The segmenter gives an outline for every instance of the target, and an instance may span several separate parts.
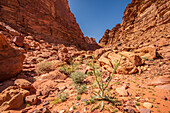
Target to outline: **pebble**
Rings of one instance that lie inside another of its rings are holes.
[[[165,97],[163,97],[160,99],[167,100],[168,100],[168,98],[164,96]]]
[[[78,102],[77,101],[76,106],[79,106],[81,104]]]
[[[83,99],[80,101],[84,102],[89,101],[87,99]]]
[[[86,112],[88,109],[86,106],[83,111]]]
[[[144,102],[143,105],[145,107],[149,109],[152,108],[153,105],[152,104],[148,102]]]
[[[140,113],[151,113],[151,110],[149,109],[140,109]]]
[[[43,106],[45,106],[49,104],[49,101],[45,101],[47,102],[43,103]]]
[[[62,110],[58,113],[64,113],[65,111],[66,110]]]
[[[73,111],[73,107],[72,106],[69,110],[69,111]]]

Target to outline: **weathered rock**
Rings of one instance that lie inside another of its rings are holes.
[[[29,89],[33,88],[32,83],[28,81],[25,79],[16,79],[14,82],[15,85],[21,88],[25,89]]]
[[[7,88],[0,93],[0,112],[5,110],[14,109],[15,109],[21,106],[24,102],[24,98],[30,94],[30,92],[26,90],[19,88],[16,86],[11,86]]]
[[[156,86],[156,88],[168,90],[170,90],[170,84],[163,84],[165,85],[160,85]]]
[[[160,47],[170,45],[170,41],[169,43],[168,39],[164,38],[161,38],[158,43],[158,47]]]
[[[146,57],[148,59],[153,59],[157,57],[156,54],[157,56],[156,48],[154,47],[145,47],[138,49],[133,52],[135,53],[142,57]]]
[[[1,0],[0,3],[1,12],[0,13],[1,16],[0,21],[1,21],[9,25],[11,25],[11,27],[24,34],[28,34],[28,33],[34,36],[36,40],[42,40],[42,39],[46,42],[58,44],[63,44],[67,46],[75,45],[79,48],[84,49],[95,49],[95,48],[94,44],[90,44],[90,42],[86,41],[81,30],[79,26],[76,22],[76,20],[73,14],[71,13],[68,2],[67,0],[50,0],[52,1],[40,0],[42,1],[37,0],[33,2],[32,0],[17,1],[17,0],[12,1],[10,0]]]
[[[126,90],[124,86],[117,88],[116,89],[117,93],[121,96],[128,96],[128,91]]]
[[[52,71],[47,74],[44,74],[40,76],[40,79],[44,79],[53,80],[58,80],[56,79],[64,80],[68,77],[67,76],[59,71],[60,70],[54,70],[56,71]]]
[[[149,109],[151,109],[153,105],[152,104],[148,102],[144,102],[143,105],[145,107]]]
[[[132,47],[146,46],[145,44],[149,45],[153,45],[158,42],[160,38],[166,38],[168,42],[170,42],[168,37],[169,37],[170,30],[169,28],[170,24],[169,19],[170,21],[169,4],[169,0],[162,0],[164,1],[156,0],[132,0],[131,4],[128,4],[124,12],[123,20],[122,24],[118,24],[113,28],[110,30],[106,30],[105,34],[104,35],[99,42],[99,45],[108,47],[112,46],[113,47]],[[165,45],[167,44],[162,44]]]
[[[0,71],[0,81],[3,81],[15,76],[21,71],[23,67],[22,65],[25,58],[25,56],[21,53],[19,52],[21,51],[16,50],[9,45],[6,40],[6,38],[1,32],[0,34],[0,68],[1,66]]]
[[[57,90],[57,83],[52,80],[45,79],[43,80],[36,80],[33,84],[34,88],[38,91],[36,93],[40,95],[47,96],[49,96],[47,95],[51,92],[49,91],[53,91]]]
[[[15,36],[13,40],[14,43],[18,46],[22,47],[23,45],[24,37],[20,36]]]
[[[100,63],[100,64],[102,67],[110,72],[112,72],[114,68],[114,67],[119,60],[121,60],[120,65],[119,65],[117,70],[116,71],[117,73],[124,74],[132,74],[137,72],[139,68],[136,67],[139,66],[143,64],[144,62],[139,56],[131,52],[123,52],[111,51],[107,51],[109,52],[105,52],[98,60]]]
[[[129,61],[133,63],[133,65],[138,66],[142,65],[144,62],[141,58],[141,57],[131,52],[121,52],[118,54],[120,54],[124,56],[129,59]]]
[[[151,113],[151,110],[149,109],[140,109],[140,113]]]
[[[97,49],[94,53],[94,58],[98,59],[98,57],[99,59],[101,55],[106,52],[112,50],[109,48],[100,48],[102,49]]]
[[[169,75],[167,76],[162,76],[151,81],[149,81],[151,82],[147,84],[151,86],[157,85],[161,85],[170,84],[170,76]]]
[[[30,95],[25,97],[25,102],[29,104],[34,105],[38,102],[37,96],[35,95]]]

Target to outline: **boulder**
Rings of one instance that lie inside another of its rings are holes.
[[[148,109],[150,109],[154,106],[152,104],[148,102],[144,102],[143,105],[145,107]]]
[[[6,80],[15,76],[21,71],[23,67],[22,64],[23,66],[23,62],[25,58],[25,57],[20,51],[13,48],[7,43],[6,38],[1,32],[0,34],[0,68],[1,66],[0,71],[0,81],[2,81]]]
[[[134,53],[142,57],[146,57],[148,59],[154,59],[158,56],[156,56],[157,54],[156,47],[150,46],[141,48],[138,49],[133,51]]]
[[[58,89],[57,85],[58,83],[53,80],[43,79],[45,80],[38,79],[40,80],[36,80],[33,84],[33,85],[36,90],[36,94],[39,95],[48,96],[48,94],[52,91],[54,91]]]
[[[104,53],[108,51],[112,51],[111,50],[110,48],[102,48],[100,49],[96,49],[98,50],[94,51],[94,58],[96,59],[100,58],[100,56]]]
[[[35,105],[38,101],[37,96],[35,95],[28,95],[30,96],[26,96],[25,101],[27,104]]]
[[[0,112],[4,111],[5,110],[15,109],[21,106],[24,102],[24,98],[30,94],[30,92],[26,90],[19,88],[16,86],[11,86],[7,88],[0,93]]]
[[[111,51],[107,51],[109,52],[105,52],[98,60],[103,69],[105,69],[110,72],[112,72],[114,68],[114,67],[119,60],[121,60],[120,64],[117,69],[116,72],[120,74],[132,74],[137,72],[139,68],[136,67],[139,66],[143,64],[144,62],[141,58],[141,57],[131,52],[125,52]]]
[[[140,56],[135,54],[131,52],[120,52],[119,54],[123,55],[124,56],[129,59],[129,61],[133,63],[133,65],[138,66],[142,65],[144,62]]]
[[[33,88],[32,83],[25,79],[16,79],[14,82],[14,84],[20,88],[26,89],[30,89]]]
[[[14,43],[18,46],[22,47],[24,44],[23,45],[24,37],[22,36],[15,36],[13,40]]]

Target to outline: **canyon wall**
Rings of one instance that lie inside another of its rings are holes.
[[[49,43],[62,44],[67,45],[65,46],[75,45],[79,48],[84,49],[89,49],[89,44],[85,41],[84,36],[79,26],[76,22],[76,20],[74,16],[70,10],[67,0],[0,0],[0,22],[4,22],[16,30],[26,35],[33,35],[37,41],[42,39]]]
[[[154,45],[162,38],[164,38],[169,39],[170,35],[170,1],[168,0],[132,0],[132,1],[126,8],[124,12],[123,20],[122,24],[118,24],[111,30],[107,29],[104,35],[99,42],[99,46],[100,45],[104,47],[106,46],[111,47],[138,47],[142,45],[142,44],[149,45]]]

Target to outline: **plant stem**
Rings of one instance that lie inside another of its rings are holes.
[[[110,77],[110,78],[107,83],[104,89],[104,91],[105,91],[109,84],[112,79],[112,78],[118,67],[121,61],[121,58],[118,62],[117,60],[116,66],[115,64],[114,69]]]

